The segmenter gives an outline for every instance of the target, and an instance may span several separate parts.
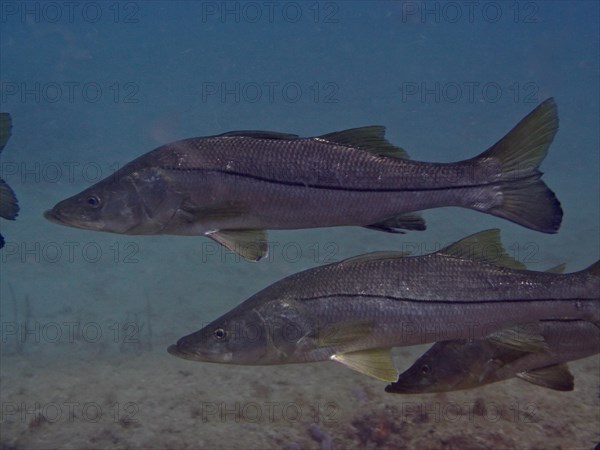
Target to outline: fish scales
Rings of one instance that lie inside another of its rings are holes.
[[[400,211],[406,212],[445,206],[467,206],[473,204],[491,206],[501,204],[500,186],[477,179],[478,170],[473,162],[454,164],[439,164],[421,163],[375,155],[360,149],[333,145],[304,138],[288,142],[239,138],[231,138],[225,142],[216,141],[214,146],[203,139],[191,139],[186,144],[187,149],[174,151],[168,146],[160,150],[161,158],[158,170],[168,174],[173,189],[189,192],[189,197],[195,204],[206,204],[208,197],[215,205],[224,199],[235,199],[236,203],[245,205],[245,214],[213,225],[217,228],[259,228],[280,229],[322,227],[350,225],[361,226],[394,216]],[[174,233],[179,224],[166,228]],[[489,181],[489,171],[483,170],[484,174]]]
[[[170,144],[155,150],[157,167],[167,170],[190,172],[215,172],[226,176],[231,175],[252,178],[262,181],[323,189],[375,192],[395,192],[422,190],[443,190],[453,187],[469,187],[490,183],[490,170],[493,165],[492,161],[483,169],[472,160],[456,163],[428,163],[382,156],[357,148],[336,145],[316,138],[306,138],[287,141],[241,137],[229,138],[191,138],[176,144]],[[496,169],[499,174],[500,165],[496,163]]]
[[[322,297],[351,295],[353,299],[357,292],[385,297],[391,300],[405,300],[429,302],[460,302],[494,300],[508,300],[593,298],[594,289],[600,289],[599,282],[582,272],[571,274],[558,274],[526,270],[515,270],[488,264],[436,254],[426,256],[386,258],[378,260],[341,263],[314,268],[310,274],[295,274],[273,286],[273,296],[293,296],[296,300],[315,299]]]
[[[347,130],[310,138],[265,131],[238,131],[216,136],[186,139],[162,146],[136,159],[108,177],[76,195],[58,203],[44,214],[46,218],[59,224],[90,230],[139,235],[205,235],[250,260],[259,260],[268,252],[266,230],[345,226],[359,226],[395,233],[426,228],[425,221],[415,212],[434,208],[450,206],[462,207],[498,216],[542,232],[556,233],[563,218],[560,202],[542,180],[539,168],[558,129],[557,109],[553,99],[548,99],[537,107],[505,136],[481,154],[470,159],[451,163],[430,163],[409,160],[403,150],[390,144],[384,137],[384,126],[371,126]]]
[[[455,339],[478,339],[520,323],[542,320],[584,320],[600,326],[600,261],[582,271],[566,274],[525,270],[523,264],[511,258],[501,246],[498,230],[488,230],[465,238],[433,254],[410,257],[398,252],[375,252],[295,274],[269,286],[200,330],[182,338],[168,350],[173,354],[191,360],[245,364],[276,364],[338,360],[358,370],[389,381],[395,380],[396,374],[383,360],[383,349]],[[387,367],[381,374],[377,371],[383,366]]]
[[[583,321],[561,321],[551,320],[531,323],[521,327],[514,327],[509,335],[503,336],[490,335],[482,339],[470,340],[450,340],[436,343],[406,370],[399,375],[398,380],[386,387],[386,392],[403,394],[418,393],[443,392],[474,388],[515,377],[521,378],[529,382],[556,390],[566,391],[574,389],[574,378],[565,363],[600,353],[600,328],[592,323]],[[541,337],[543,341],[535,341]]]

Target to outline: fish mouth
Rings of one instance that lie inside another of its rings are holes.
[[[183,351],[179,348],[177,344],[173,344],[175,345],[170,345],[167,349],[168,353],[174,356],[176,356],[183,359],[190,360],[197,360],[197,358],[194,358],[193,354]]]
[[[170,345],[167,349],[168,353],[173,355],[175,356],[179,356],[180,353],[178,348],[177,345]]]
[[[213,355],[208,353],[201,353],[191,350],[187,350],[183,349],[175,343],[174,345],[170,345],[167,349],[168,353],[174,356],[184,359],[192,361],[200,362],[217,363],[230,363],[232,358],[232,353],[222,353],[217,355]]]
[[[69,226],[73,226],[73,225],[67,222],[62,218],[61,218],[60,214],[55,211],[55,209],[51,209],[44,211],[43,215],[45,219],[46,219],[51,222],[62,225]]]
[[[88,225],[82,225],[74,221],[67,219],[54,208],[47,210],[43,213],[44,218],[53,223],[74,228],[86,230],[93,230],[102,231],[102,227],[92,227]]]

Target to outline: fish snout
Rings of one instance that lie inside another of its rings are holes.
[[[185,359],[191,359],[188,353],[184,352],[177,344],[173,344],[175,345],[170,345],[167,349],[168,353],[174,356]]]
[[[51,222],[61,225],[76,227],[76,224],[71,224],[71,220],[69,220],[69,215],[65,216],[61,211],[60,204],[56,204],[53,208],[46,210],[43,214],[44,218]]]
[[[227,363],[232,362],[233,356],[233,352],[220,348],[213,348],[205,343],[196,341],[197,334],[193,334],[188,336],[183,337],[177,341],[177,343],[168,347],[167,350],[171,355],[184,359],[193,361]]]
[[[186,350],[184,346],[180,346],[179,341],[177,344],[171,345],[167,348],[168,353],[172,355],[183,359],[192,360],[196,360],[194,352],[190,350]]]
[[[68,205],[64,206],[64,202],[60,202],[52,208],[47,210],[43,214],[44,218],[53,223],[61,225],[85,230],[104,231],[111,231],[106,229],[105,221],[97,217],[91,217],[84,211],[76,210]]]
[[[44,210],[43,217],[52,222],[61,224],[62,223],[58,217],[54,209],[50,209],[45,211]]]
[[[180,353],[178,348],[176,344],[174,345],[170,345],[167,349],[168,353],[173,355],[175,356],[179,356]]]

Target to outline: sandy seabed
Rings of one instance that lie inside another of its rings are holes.
[[[473,390],[452,393],[402,396],[383,392],[384,384],[354,373],[332,362],[272,367],[244,367],[225,371],[222,366],[179,361],[158,348],[151,350],[133,349],[117,353],[109,351],[88,361],[84,342],[67,358],[59,361],[44,355],[41,347],[24,348],[24,355],[2,356],[2,420],[0,449],[163,448],[246,449],[398,448],[453,449],[549,448],[549,443],[556,449],[592,448],[600,439],[600,401],[598,394],[600,363],[596,356],[569,364],[576,378],[576,391],[565,393],[550,391],[515,379]],[[414,359],[425,346],[395,352],[398,361]]]

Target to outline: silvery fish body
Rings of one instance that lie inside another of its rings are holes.
[[[562,217],[561,207],[553,192],[541,181],[539,168],[558,129],[558,117],[554,101],[550,99],[541,104],[498,142],[480,155],[468,160],[447,164],[410,161],[403,150],[390,144],[384,137],[384,127],[375,126],[352,129],[309,138],[300,138],[295,135],[261,131],[240,131],[214,136],[187,139],[162,146],[136,159],[102,181],[74,196],[60,202],[45,213],[45,217],[59,224],[92,230],[128,234],[206,235],[251,260],[261,259],[267,252],[265,230],[344,226],[362,226],[391,232],[425,229],[425,222],[414,211],[447,206],[459,206],[499,216],[536,230],[551,233],[558,231]]]
[[[523,330],[515,330],[518,339],[523,340],[528,338],[528,334],[533,333],[542,337],[540,348],[528,350],[512,347],[494,337],[472,340],[459,340],[437,342],[409,368],[400,374],[397,381],[386,387],[386,392],[407,394],[419,393],[443,392],[474,388],[516,377],[552,389],[565,391],[574,389],[573,377],[565,363],[600,353],[600,328],[593,323],[582,321],[543,321],[525,326]]]
[[[307,270],[288,277],[266,288],[196,333],[183,337],[169,351],[175,355],[194,360],[246,364],[276,364],[320,361],[333,359],[382,379],[395,381],[396,372],[390,369],[388,348],[455,339],[472,339],[481,337],[515,324],[545,319],[584,320],[600,323],[600,262],[581,272],[562,274],[530,271],[505,253],[500,243],[498,230],[489,230],[471,236],[433,254],[411,257],[392,252],[378,252]],[[377,367],[386,367],[385,373],[379,373]]]

